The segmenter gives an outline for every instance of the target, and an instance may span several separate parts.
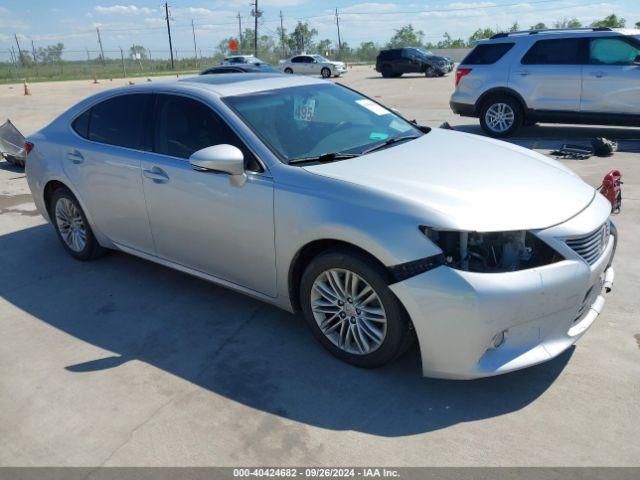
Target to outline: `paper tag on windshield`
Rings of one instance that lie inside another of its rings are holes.
[[[314,115],[316,102],[315,99],[310,98],[304,99],[295,96],[294,101],[294,120],[310,122],[314,121]]]
[[[391,113],[387,109],[368,99],[363,99],[361,100],[356,100],[356,103],[365,108],[378,115],[386,115]]]

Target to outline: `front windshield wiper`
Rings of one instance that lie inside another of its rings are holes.
[[[393,137],[388,139],[382,142],[364,150],[360,153],[363,155],[382,149],[393,144],[405,141],[416,139],[422,135],[408,135],[404,136]]]
[[[360,156],[360,154],[352,153],[332,152],[314,156],[302,157],[289,160],[288,164],[315,163],[326,163],[334,161],[348,159]]]

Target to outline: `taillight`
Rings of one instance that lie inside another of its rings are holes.
[[[468,68],[462,68],[458,67],[456,70],[455,79],[455,84],[456,86],[460,83],[461,79],[472,71],[472,69]]]
[[[24,149],[27,155],[31,152],[34,146],[34,144],[28,141],[25,141],[24,144]]]

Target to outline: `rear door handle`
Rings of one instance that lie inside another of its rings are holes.
[[[591,76],[593,76],[597,78],[602,78],[606,76],[606,73],[602,71],[593,71],[595,72],[591,72]]]
[[[164,183],[168,182],[169,178],[165,171],[158,167],[154,166],[149,170],[143,170],[143,175],[147,178],[151,179],[155,183]]]
[[[524,77],[529,75],[529,71],[523,70],[524,71],[519,71],[518,73],[519,75]]]
[[[81,164],[84,162],[84,158],[80,152],[76,150],[72,150],[74,151],[68,151],[66,155],[68,160],[69,160],[74,164]]]

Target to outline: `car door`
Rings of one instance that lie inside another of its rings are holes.
[[[296,56],[291,59],[290,63],[290,67],[293,71],[293,73],[300,74],[306,73],[304,71],[305,66],[304,61],[304,57],[302,56]]]
[[[95,226],[112,241],[120,245],[148,253],[152,253],[154,249],[144,198],[141,169],[142,158],[150,147],[149,117],[153,94],[126,94],[109,98],[95,105],[74,120],[71,126],[81,137],[64,152],[63,163],[65,173],[78,193]]]
[[[403,55],[402,53],[403,61],[403,67],[402,71],[408,73],[413,73],[420,72],[422,68],[422,63],[424,60],[420,54],[416,50],[412,49],[403,49]]]
[[[585,40],[580,38],[563,38],[561,39],[548,39],[536,41],[524,55],[519,64],[515,64],[510,71],[509,86],[518,92],[525,99],[527,107],[537,110],[552,111],[577,112],[580,108],[580,94],[582,78],[582,65],[585,60]]]
[[[313,75],[317,74],[320,75],[320,65],[315,58],[308,56],[310,55],[304,55],[303,60],[302,67],[305,75]]]
[[[582,83],[581,110],[585,112],[635,114],[640,116],[640,64],[636,61],[640,55],[640,41],[627,37],[595,37],[589,39],[589,52],[588,63],[584,67]]]
[[[144,190],[157,256],[273,297],[276,291],[273,210],[273,181],[249,150],[218,114],[199,100],[181,95],[159,94],[155,100],[153,154],[143,161]],[[187,158],[197,150],[217,144],[231,144],[241,149],[245,156],[248,180],[241,186],[232,185],[227,174],[193,170]]]

